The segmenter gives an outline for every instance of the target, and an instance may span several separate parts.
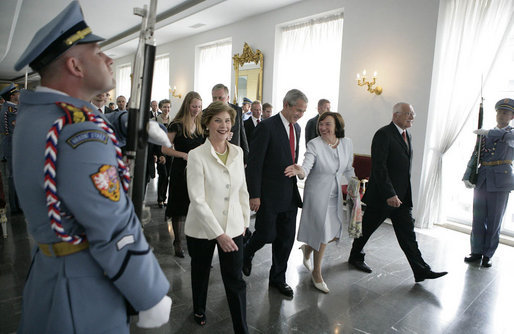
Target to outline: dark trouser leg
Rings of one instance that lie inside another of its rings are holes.
[[[406,256],[414,274],[420,274],[429,270],[430,270],[430,267],[423,259],[416,240],[416,236],[414,230],[414,226],[411,209],[402,205],[398,208],[393,210],[390,216],[397,239],[400,246]]]
[[[168,171],[167,164],[162,164],[158,163],[157,165],[158,179],[157,195],[157,199],[158,203],[165,202],[167,198],[168,185],[169,179],[169,175]]]
[[[4,192],[3,181],[3,176],[0,172],[0,209],[4,209],[6,206],[5,196]]]
[[[276,236],[272,243],[272,266],[270,272],[269,281],[272,282],[279,283],[286,282],[285,278],[287,267],[287,262],[294,242],[296,226],[297,207],[293,208],[295,209],[285,212],[277,214],[276,225]]]
[[[260,249],[267,243],[271,243],[275,239],[276,235],[276,223],[277,215],[269,210],[265,204],[261,204],[261,206],[256,214],[255,229],[251,237],[248,241],[244,246],[244,257],[251,260],[256,252]]]
[[[216,246],[216,240],[199,239],[187,236],[186,238],[189,252],[191,259],[191,280],[192,284],[193,306],[195,314],[205,314],[209,279],[212,259],[215,246]]]
[[[364,212],[362,224],[363,234],[360,238],[354,239],[351,250],[349,258],[351,260],[364,261],[364,257],[365,253],[361,252],[370,237],[383,222],[387,216],[387,211],[382,210],[372,207],[368,206]]]
[[[486,196],[487,214],[487,224],[484,241],[483,255],[491,258],[494,254],[498,246],[501,225],[509,197],[509,192],[487,192]]]
[[[474,189],[473,206],[473,213],[472,230],[470,238],[471,249],[471,253],[476,254],[484,254],[484,249],[486,230],[487,221],[486,186],[485,181],[480,187]]]
[[[183,228],[185,217],[181,216],[174,216],[176,217],[172,217],[172,225],[174,232],[175,238],[173,242],[173,247],[174,245],[175,249],[182,248],[181,244],[183,232]]]
[[[238,247],[238,251],[232,252],[224,252],[218,245],[218,252],[220,263],[221,273],[232,319],[234,331],[236,333],[248,333],[248,329],[246,319],[246,284],[242,277],[243,255],[243,239],[242,235],[232,239]]]
[[[20,208],[19,207],[18,200],[14,184],[13,174],[12,163],[12,153],[7,154],[7,166],[8,186],[8,190],[10,210],[11,213],[15,213],[19,212]]]

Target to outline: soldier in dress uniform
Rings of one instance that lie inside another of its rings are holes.
[[[480,154],[480,165],[476,185],[471,184],[469,180],[472,169],[471,159],[464,175],[463,180],[467,188],[474,188],[473,209],[473,217],[471,239],[471,254],[463,259],[468,263],[481,261],[482,267],[491,267],[492,263],[491,259],[498,247],[501,224],[507,205],[510,191],[514,189],[514,177],[512,163],[514,156],[514,134],[509,123],[514,117],[514,99],[504,98],[495,104],[497,125],[494,129],[488,130],[481,129],[473,131],[477,134],[482,135],[482,142]]]
[[[16,130],[13,140],[14,180],[19,192],[20,203],[25,213],[29,231],[36,243],[32,263],[23,292],[22,316],[18,333],[129,333],[128,309],[139,312],[139,327],[156,327],[168,322],[171,300],[167,295],[170,286],[143,234],[132,204],[126,193],[127,175],[116,136],[109,121],[89,102],[94,95],[110,90],[114,85],[111,68],[112,60],[101,51],[97,42],[104,40],[93,34],[85,22],[79,3],[74,0],[54,19],[38,31],[14,67],[19,71],[28,64],[41,75],[41,85],[33,91],[22,91]]]
[[[12,82],[10,85],[2,90],[0,94],[6,101],[2,106],[0,114],[4,136],[3,141],[3,151],[7,164],[7,176],[10,211],[11,214],[15,214],[20,213],[20,210],[17,196],[13,181],[12,158],[12,137],[15,125],[20,92]]]

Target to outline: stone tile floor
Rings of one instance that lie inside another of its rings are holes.
[[[323,276],[330,290],[329,294],[320,293],[312,285],[309,272],[302,266],[302,254],[296,243],[291,253],[286,281],[294,288],[295,296],[292,300],[284,299],[276,290],[269,290],[267,277],[271,262],[271,246],[265,246],[254,258],[252,275],[247,278],[247,319],[251,333],[476,333],[513,333],[512,310],[514,303],[514,248],[500,245],[491,268],[486,269],[476,265],[467,265],[462,261],[469,248],[468,235],[436,227],[431,230],[418,231],[418,243],[425,259],[436,271],[448,270],[449,274],[442,278],[415,284],[412,273],[389,224],[383,224],[370,239],[366,248],[367,262],[374,270],[370,275],[349,268],[347,260],[352,240],[346,239],[328,246],[324,259]],[[131,333],[232,333],[232,325],[221,278],[217,256],[214,257],[208,296],[207,325],[201,328],[192,320],[192,310],[189,257],[182,259],[173,256],[171,243],[164,217],[164,209],[157,208],[154,181],[149,186],[147,199],[153,219],[145,227],[145,234],[171,284],[170,295],[173,300],[170,322],[159,329],[143,330],[135,326],[136,319],[132,319]],[[9,217],[9,238],[0,240],[0,333],[15,333],[21,314],[21,293],[30,262],[30,249],[34,242],[27,234],[24,216]]]

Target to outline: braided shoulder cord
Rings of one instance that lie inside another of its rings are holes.
[[[117,139],[113,131],[100,116],[94,114],[86,107],[79,109],[71,105],[60,102],[55,103],[64,110],[65,115],[57,119],[53,124],[47,134],[45,152],[44,177],[44,184],[48,213],[52,228],[59,238],[66,242],[74,244],[79,244],[87,239],[85,235],[70,235],[65,232],[62,225],[60,205],[60,201],[57,194],[56,169],[56,165],[58,149],[58,142],[59,136],[64,126],[68,124],[90,121],[96,124],[107,133],[115,147],[118,166],[118,171],[125,193],[128,189],[130,180],[129,172],[122,159],[122,153]]]

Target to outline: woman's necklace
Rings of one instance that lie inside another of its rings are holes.
[[[332,147],[330,148],[335,148],[338,144],[339,143],[339,139],[337,137],[334,143],[331,143],[327,141],[328,146]]]

